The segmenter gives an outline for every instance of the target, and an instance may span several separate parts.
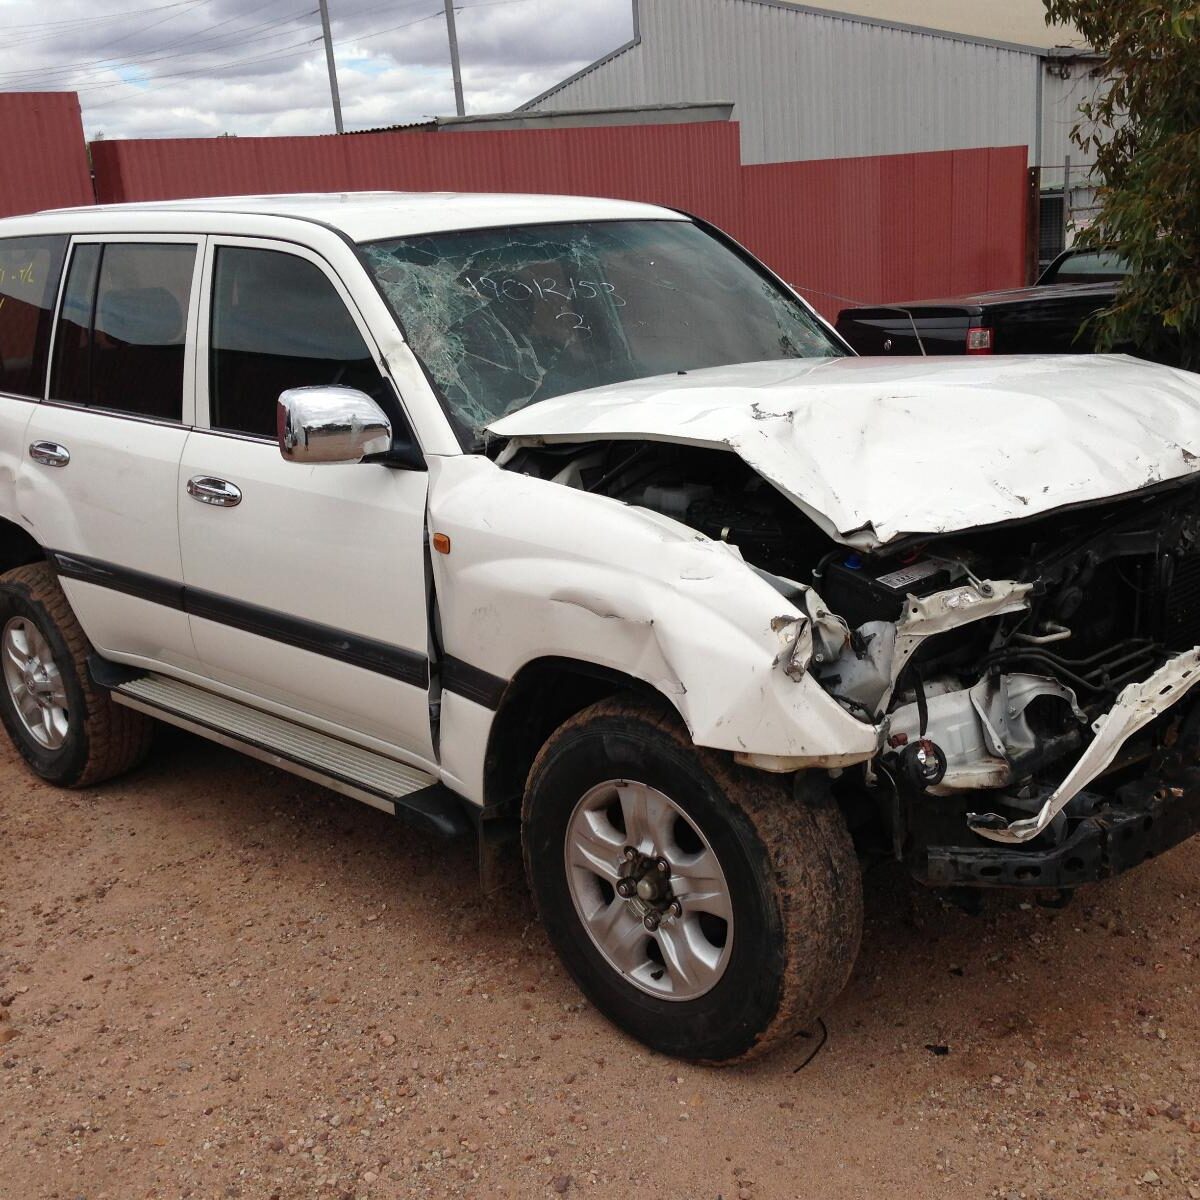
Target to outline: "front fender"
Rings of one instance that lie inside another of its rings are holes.
[[[805,615],[745,564],[734,547],[711,540],[668,518],[600,496],[503,470],[481,455],[432,460],[430,483],[430,531],[450,537],[450,553],[432,555],[445,652],[503,679],[511,679],[526,663],[549,656],[579,660],[621,671],[653,686],[674,704],[698,745],[754,756],[771,756],[831,766],[866,760],[877,751],[879,731],[845,712],[808,673],[784,670]]]

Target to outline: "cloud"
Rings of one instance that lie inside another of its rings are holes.
[[[0,75],[0,91],[79,91],[87,137],[165,137],[327,133],[333,127],[317,0],[142,0],[56,0],[0,0],[7,54]],[[456,20],[468,112],[507,111],[631,37],[631,0],[457,0]],[[445,17],[439,0],[329,0],[345,127],[353,130],[454,113]]]

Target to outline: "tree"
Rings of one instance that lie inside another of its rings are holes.
[[[1094,153],[1099,207],[1093,223],[1079,235],[1078,245],[1115,248],[1132,267],[1112,307],[1097,316],[1096,331],[1100,349],[1131,341],[1146,353],[1180,358],[1183,366],[1200,370],[1200,4],[1195,0],[1045,0],[1047,20],[1072,25],[1104,59],[1096,96],[1080,106],[1081,118],[1071,135],[1085,153]]]

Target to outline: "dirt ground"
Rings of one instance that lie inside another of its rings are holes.
[[[827,1016],[828,1040],[805,1069],[819,1031],[758,1064],[726,1071],[683,1065],[644,1051],[591,1010],[558,967],[522,890],[484,900],[476,888],[473,848],[418,836],[379,813],[205,743],[167,732],[150,762],[131,777],[88,793],[61,793],[32,779],[4,743],[0,763],[0,1189],[2,1200],[133,1200],[144,1197],[596,1197],[679,1200],[898,1197],[1102,1198],[1127,1196],[1200,1198],[1200,839],[1055,911],[994,896],[981,917],[969,917],[885,867],[867,877],[867,934],[852,984]]]

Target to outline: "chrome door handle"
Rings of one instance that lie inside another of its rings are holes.
[[[70,452],[63,446],[51,441],[38,440],[30,444],[28,450],[30,457],[35,461],[43,465],[58,467],[64,467],[70,463]]]
[[[187,493],[199,502],[220,507],[232,507],[238,505],[242,498],[241,490],[235,485],[220,478],[208,476],[197,476],[189,479],[186,486]]]

